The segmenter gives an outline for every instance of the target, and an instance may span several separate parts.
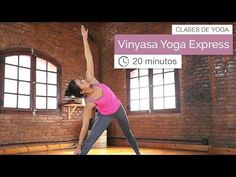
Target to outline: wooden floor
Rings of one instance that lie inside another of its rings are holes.
[[[206,152],[195,151],[177,150],[164,149],[150,148],[140,148],[140,151],[142,155],[208,155],[208,153]],[[89,151],[88,155],[136,155],[130,147],[109,147],[107,148],[93,148]],[[73,155],[74,149],[66,149],[62,150],[58,150],[48,151],[29,153],[22,153],[25,155]]]

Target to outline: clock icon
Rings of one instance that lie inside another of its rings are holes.
[[[125,67],[129,64],[129,60],[127,56],[121,56],[118,60],[118,62],[121,67]]]

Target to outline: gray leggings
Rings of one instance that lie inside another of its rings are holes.
[[[133,134],[132,133],[130,129],[129,124],[127,117],[127,115],[122,105],[121,105],[117,111],[113,114],[109,115],[102,115],[98,113],[96,116],[94,125],[93,126],[89,135],[85,140],[82,146],[81,151],[81,155],[85,155],[88,153],[92,146],[106,129],[107,129],[111,122],[115,119],[117,120],[124,134],[127,138],[131,146],[137,155],[140,155],[139,149]]]

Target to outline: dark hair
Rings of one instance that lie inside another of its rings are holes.
[[[84,95],[82,92],[81,94],[82,90],[76,83],[75,80],[71,80],[69,83],[69,84],[65,92],[65,96],[72,96],[72,95],[79,98],[83,97]]]

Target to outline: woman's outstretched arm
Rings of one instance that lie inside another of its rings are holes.
[[[83,143],[87,133],[89,125],[90,120],[92,116],[92,111],[95,106],[95,104],[91,102],[89,102],[85,107],[83,113],[82,126],[79,137],[79,141],[77,145],[77,149],[75,150],[74,154],[79,154],[77,155],[81,154],[81,147]]]
[[[86,73],[86,77],[88,81],[92,83],[96,83],[98,82],[94,75],[94,66],[92,53],[88,42],[88,29],[84,29],[86,28],[82,25],[81,26],[81,30],[83,41],[84,48],[84,52],[86,60],[87,66]]]

